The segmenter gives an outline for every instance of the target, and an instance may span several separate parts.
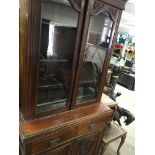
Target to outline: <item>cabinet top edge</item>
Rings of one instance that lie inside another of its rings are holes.
[[[76,125],[78,124],[77,122],[86,120],[87,119],[99,117],[103,115],[110,114],[112,113],[112,110],[104,104],[100,103],[101,104],[93,105],[86,107],[69,111],[55,115],[35,120],[29,121],[21,121],[20,124],[20,132],[22,140],[24,141],[24,140],[38,135],[43,134],[49,131],[50,132],[59,129]]]
[[[122,10],[123,10],[125,9],[125,5],[128,0],[97,0],[105,3],[106,3],[114,7],[116,7]]]

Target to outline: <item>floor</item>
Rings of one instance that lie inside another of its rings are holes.
[[[121,92],[122,95],[121,96],[117,98],[117,101],[118,105],[129,110],[131,113],[135,115],[135,92],[133,91],[131,91],[117,84],[115,90],[117,92]],[[121,118],[122,127],[128,132],[127,135],[126,140],[120,151],[121,153],[121,155],[135,155],[135,121],[130,124],[127,126],[123,123],[124,119],[125,118]],[[104,155],[117,155],[117,153],[116,153],[120,140],[113,141],[115,142],[110,143],[105,152]]]

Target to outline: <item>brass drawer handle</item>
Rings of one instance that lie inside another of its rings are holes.
[[[89,128],[93,130],[96,129],[97,125],[96,127],[96,124],[91,124]]]
[[[49,141],[49,144],[51,145],[58,144],[56,143],[60,142],[60,138],[59,138]]]

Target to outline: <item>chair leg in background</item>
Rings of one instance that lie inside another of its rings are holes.
[[[117,155],[120,155],[120,149],[124,143],[126,138],[126,133],[125,135],[121,137],[121,141],[118,148],[117,153]]]
[[[105,144],[104,142],[102,142],[99,155],[103,155],[108,145],[109,144]]]

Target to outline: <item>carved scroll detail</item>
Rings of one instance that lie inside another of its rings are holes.
[[[114,22],[116,14],[117,13],[117,9],[115,8],[109,8],[107,11],[107,12],[111,17]]]
[[[105,12],[108,13],[108,14],[113,21],[115,20],[116,12],[117,14],[117,9],[109,6],[105,4],[101,3],[103,2],[96,1],[94,4],[94,6],[93,10],[91,14],[93,15],[97,15],[101,13],[101,12]]]
[[[102,10],[105,4],[104,4],[100,2],[96,2],[95,1],[94,6],[92,14],[95,15],[99,14]]]
[[[79,12],[81,11],[81,0],[69,0],[69,1],[74,9]]]

